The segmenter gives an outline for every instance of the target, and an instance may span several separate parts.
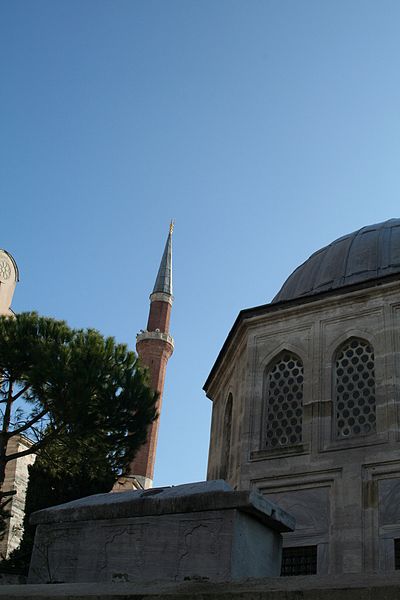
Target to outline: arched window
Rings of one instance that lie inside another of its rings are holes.
[[[265,372],[264,391],[265,420],[264,425],[264,446],[270,449],[298,444],[302,442],[303,394],[303,363],[299,357],[285,350],[268,366]]]
[[[372,345],[367,341],[352,337],[340,346],[336,354],[334,379],[335,397],[336,436],[340,439],[368,434],[376,431],[375,373],[374,366],[374,351]]]
[[[232,417],[232,412],[233,398],[231,393],[230,393],[226,402],[224,413],[222,440],[221,456],[220,477],[222,479],[227,479],[229,472],[230,451],[231,443]]]

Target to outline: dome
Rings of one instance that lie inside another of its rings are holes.
[[[400,278],[400,219],[391,219],[384,222],[364,227],[334,241],[329,245],[319,250],[313,254],[289,276],[279,292],[271,302],[275,303],[290,300],[323,292],[397,273]]]

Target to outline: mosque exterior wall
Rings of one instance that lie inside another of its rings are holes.
[[[400,554],[400,456],[399,452],[400,332],[400,286],[398,281],[345,293],[341,291],[310,302],[284,303],[273,308],[267,306],[263,314],[243,318],[208,387],[207,393],[213,402],[213,411],[208,474],[209,479],[224,478],[236,489],[256,488],[297,518],[295,533],[284,534],[284,546],[288,548],[313,548],[316,554],[318,574],[358,573],[365,571],[390,571],[395,569],[396,553]]]

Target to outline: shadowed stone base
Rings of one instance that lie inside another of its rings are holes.
[[[256,493],[233,491],[223,480],[115,494],[100,494],[37,512],[32,517],[32,523],[38,523],[28,582],[35,583],[121,582],[202,580],[207,581],[225,581],[279,575],[281,559],[281,532],[293,530],[294,520],[277,506]]]

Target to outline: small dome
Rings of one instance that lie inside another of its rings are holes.
[[[387,221],[362,228],[357,231],[340,238],[316,252],[290,275],[272,302],[275,303],[294,299],[344,287],[348,285],[382,277],[392,274],[399,273],[400,278],[400,219],[392,219]]]

